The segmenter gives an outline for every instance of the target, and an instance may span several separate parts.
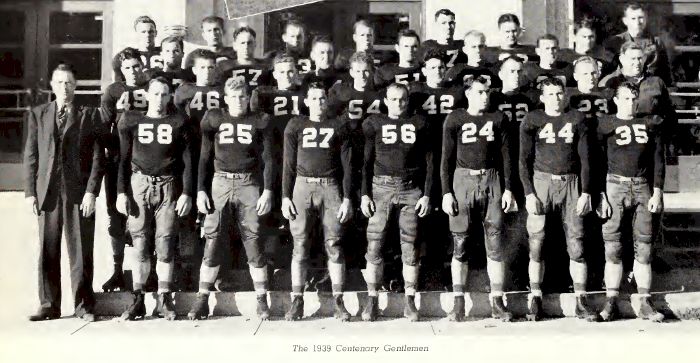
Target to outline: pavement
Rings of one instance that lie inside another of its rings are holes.
[[[38,242],[36,221],[24,206],[22,193],[0,193],[0,357],[0,362],[48,361],[95,362],[139,361],[150,359],[182,361],[208,359],[233,360],[242,358],[265,362],[297,356],[299,361],[374,361],[394,358],[403,361],[422,361],[442,357],[450,360],[491,361],[562,361],[580,362],[603,361],[655,361],[668,360],[688,361],[697,354],[697,342],[700,335],[700,320],[675,320],[660,324],[633,319],[627,319],[611,323],[588,323],[569,317],[550,319],[536,323],[521,321],[505,323],[488,318],[473,318],[461,323],[450,322],[440,316],[414,323],[395,317],[385,317],[374,323],[365,323],[356,318],[346,324],[324,317],[310,317],[298,322],[288,322],[275,318],[270,321],[261,321],[248,314],[240,316],[214,316],[207,320],[195,322],[180,318],[175,321],[151,318],[134,322],[122,322],[108,316],[100,317],[97,322],[87,323],[71,316],[72,304],[69,294],[68,263],[65,252],[62,268],[64,296],[62,319],[35,323],[28,322],[25,317],[36,310],[36,271]],[[95,265],[110,266],[109,246],[106,239],[95,243]],[[106,279],[109,271],[97,269],[95,279],[96,285]],[[100,198],[98,202],[98,221],[104,214],[104,201]],[[105,225],[97,223],[98,234],[106,235]]]

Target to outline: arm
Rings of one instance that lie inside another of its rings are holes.
[[[266,110],[261,110],[262,105],[261,102],[260,97],[260,93],[258,89],[253,90],[253,91],[251,95],[250,106],[250,111],[253,112],[266,112]]]
[[[519,172],[525,195],[534,194],[534,189],[532,179],[533,172],[534,150],[535,144],[533,139],[534,137],[534,131],[529,122],[529,118],[527,115],[520,126],[520,147]]]
[[[199,159],[198,170],[197,190],[200,191],[207,192],[209,188],[207,185],[207,180],[211,180],[212,169],[211,167],[214,155],[214,147],[216,131],[210,126],[210,120],[212,116],[210,111],[207,111],[201,122],[202,139]]]
[[[117,190],[118,194],[126,193],[128,189],[129,180],[131,172],[131,163],[133,147],[132,131],[127,123],[128,123],[128,118],[123,115],[118,124],[120,151],[120,157],[117,184]]]
[[[365,136],[364,157],[364,161],[362,169],[362,175],[361,196],[372,196],[371,186],[374,168],[375,156],[375,131],[370,122],[366,121],[363,125],[363,131]]]
[[[442,191],[442,195],[453,192],[452,187],[452,182],[453,178],[452,174],[454,170],[456,157],[455,152],[456,147],[455,142],[456,136],[454,119],[455,111],[447,116],[446,120],[443,127],[442,145],[442,149],[440,167],[440,174]]]
[[[292,119],[284,130],[283,155],[282,193],[282,198],[291,198],[294,185],[294,178],[296,177],[297,157],[297,134],[295,124],[296,126],[296,119]]]
[[[504,188],[506,190],[511,190],[512,180],[511,182],[512,174],[512,162],[510,152],[510,140],[509,133],[505,130],[505,126],[508,121],[505,113],[499,125],[499,131],[501,136],[500,140],[501,144],[501,151],[503,172]]]
[[[591,184],[590,157],[591,143],[591,139],[589,135],[588,128],[584,120],[578,119],[577,126],[579,129],[579,135],[577,149],[581,167],[580,174],[582,193],[589,193]]]
[[[655,145],[654,154],[654,189],[658,189],[663,190],[664,185],[665,173],[664,145],[661,136],[659,132],[654,132],[654,137],[653,135]]]
[[[27,127],[27,138],[25,146],[24,157],[25,181],[25,197],[37,197],[36,186],[39,154],[38,145],[38,124],[34,109],[28,112]]]
[[[423,196],[428,196],[429,198],[432,194],[433,184],[435,174],[435,162],[434,155],[435,153],[433,145],[431,145],[432,136],[430,134],[430,129],[425,122],[423,126],[424,137],[425,142],[424,142],[426,154],[425,155],[426,169]]]
[[[352,184],[351,145],[349,131],[348,127],[345,124],[343,127],[343,133],[341,137],[340,153],[341,163],[343,170],[343,178],[342,182],[343,188],[343,197],[346,199],[350,199],[352,194]]]
[[[269,122],[270,116],[264,113],[264,118],[266,119],[265,126],[263,130],[262,140],[263,148],[262,156],[264,167],[263,173],[264,185],[264,189],[272,191],[273,187],[273,184],[276,179],[276,169],[273,163],[272,150],[273,152],[273,146],[272,127]]]
[[[181,113],[186,114],[186,106],[188,102],[188,101],[184,96],[182,91],[183,89],[182,88],[178,88],[175,93],[175,94],[173,98],[173,102],[175,106]]]
[[[105,157],[104,148],[100,142],[101,128],[100,110],[93,108],[84,109],[88,115],[90,124],[92,128],[92,159],[91,170],[86,189],[86,193],[90,193],[96,196],[99,194],[105,170]]]
[[[182,176],[183,190],[182,194],[192,197],[195,191],[194,173],[195,163],[195,154],[192,149],[194,144],[192,139],[194,137],[194,131],[190,127],[184,126],[181,132],[181,141],[184,147],[182,153],[182,158],[184,167]]]

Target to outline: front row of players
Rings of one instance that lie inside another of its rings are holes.
[[[513,163],[518,162],[528,215],[530,299],[527,319],[538,320],[542,315],[541,284],[545,266],[541,256],[547,214],[555,214],[563,224],[576,298],[576,315],[589,321],[612,320],[618,316],[617,297],[622,274],[621,256],[621,225],[626,214],[633,213],[634,273],[641,298],[640,318],[663,320],[650,303],[652,215],[661,211],[664,166],[660,118],[635,118],[634,105],[640,93],[636,86],[624,81],[615,91],[616,115],[602,115],[596,120],[566,107],[565,87],[557,78],[546,79],[541,86],[542,110],[531,111],[520,125],[519,160],[512,159],[508,116],[490,109],[490,81],[482,76],[470,80],[464,90],[469,107],[451,112],[444,122],[439,176],[443,193],[442,209],[449,217],[449,227],[455,245],[451,268],[455,301],[449,319],[459,321],[465,317],[464,291],[467,279],[470,224],[483,222],[493,317],[507,321],[513,319],[503,302],[504,271],[504,214],[518,208],[510,186],[515,185]],[[206,214],[203,226],[206,242],[200,273],[199,294],[188,316],[194,320],[209,316],[208,298],[219,269],[227,222],[237,222],[258,300],[257,314],[262,320],[270,317],[267,301],[268,276],[260,229],[273,204],[275,146],[270,116],[250,110],[250,90],[245,83],[232,77],[224,86],[226,108],[207,111],[201,122],[202,141],[197,180],[193,180],[195,162],[185,118],[169,111],[170,90],[167,79],[155,78],[148,84],[146,114],[128,110],[119,124],[122,157],[119,167],[117,209],[128,217],[128,227],[139,254],[139,267],[134,270],[134,302],[121,317],[131,320],[145,316],[143,286],[151,268],[146,236],[155,235],[158,283],[158,312],[170,320],[175,317],[171,288],[177,217],[188,215],[196,186],[198,211]],[[326,92],[321,84],[310,84],[303,101],[310,115],[293,117],[284,130],[281,209],[289,224],[294,243],[291,269],[292,303],[285,319],[296,320],[303,317],[303,292],[309,255],[312,218],[320,217],[334,299],[334,317],[344,321],[351,319],[342,299],[345,271],[341,225],[352,218],[353,168],[362,167],[360,210],[368,219],[365,276],[369,295],[361,319],[371,321],[378,317],[377,292],[383,277],[382,249],[391,220],[398,222],[405,284],[405,316],[414,322],[420,318],[414,302],[418,273],[417,219],[429,214],[433,184],[433,144],[425,117],[408,113],[409,90],[396,82],[388,87],[384,98],[387,114],[372,114],[360,125],[356,121],[328,116]],[[587,269],[583,254],[583,216],[592,210],[592,191],[600,191],[599,215],[604,219],[606,305],[600,315],[589,306],[585,293]],[[360,127],[364,136],[364,164],[352,165],[352,135]],[[590,159],[594,155],[604,158],[604,172],[591,172]],[[653,175],[653,190],[648,184]]]

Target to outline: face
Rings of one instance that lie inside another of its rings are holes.
[[[469,60],[475,59],[477,60],[481,60],[483,51],[486,47],[485,43],[485,39],[480,36],[473,35],[465,37],[463,51],[467,56]]]
[[[589,62],[582,62],[576,64],[574,73],[574,77],[580,89],[592,89],[597,85],[598,81],[600,75],[595,65]]]
[[[398,44],[395,47],[400,59],[409,62],[414,62],[416,55],[419,45],[418,38],[404,36],[399,38]]]
[[[156,28],[154,24],[150,23],[138,23],[135,27],[135,32],[138,38],[137,44],[139,45],[139,48],[152,48],[154,45],[155,38],[157,34]]]
[[[580,28],[575,35],[575,40],[576,46],[580,47],[586,50],[592,49],[595,45],[596,40],[596,36],[593,30],[589,28]]]
[[[255,37],[251,34],[247,32],[240,32],[234,40],[233,47],[237,54],[243,58],[252,58],[255,49],[256,43]]]
[[[443,61],[439,59],[435,58],[431,58],[426,61],[424,66],[422,70],[423,74],[426,76],[427,80],[434,83],[438,83],[442,81],[444,77],[445,71],[446,69]]]
[[[372,47],[374,43],[374,34],[373,29],[367,26],[362,25],[358,25],[352,37],[354,42],[356,46],[356,51],[365,51]]]
[[[618,112],[624,114],[629,115],[633,115],[634,106],[638,96],[634,94],[631,90],[623,87],[618,90],[616,96],[612,98],[617,106]]]
[[[372,73],[371,69],[369,65],[363,62],[356,62],[352,63],[349,71],[350,75],[356,83],[363,87],[368,84]]]
[[[440,14],[436,20],[436,26],[438,34],[441,39],[445,39],[452,40],[454,35],[455,29],[456,24],[454,16],[444,15],[446,14]]]
[[[286,27],[285,33],[282,36],[283,41],[290,47],[294,49],[299,49],[303,48],[303,44],[304,38],[303,29],[294,25],[290,25]]]
[[[297,76],[297,72],[295,64],[291,62],[282,62],[274,65],[273,76],[277,82],[279,88],[285,89],[291,86]]]
[[[503,64],[499,73],[499,78],[502,80],[504,87],[513,88],[517,88],[520,86],[520,82],[523,64],[511,59],[507,61]]]
[[[520,26],[519,26],[513,22],[505,22],[507,23],[502,23],[499,27],[500,34],[502,39],[503,45],[510,46],[516,45],[521,31]]]
[[[646,27],[646,15],[643,9],[639,9],[633,10],[627,9],[622,20],[631,35],[636,37],[644,31]]]
[[[486,109],[488,105],[489,93],[489,88],[484,84],[477,82],[472,84],[471,88],[467,89],[465,93],[468,101],[468,105],[475,107],[478,111],[482,111]]]
[[[386,95],[384,101],[387,107],[388,115],[398,116],[402,114],[406,111],[408,104],[408,100],[407,93],[404,89],[393,87],[387,88]]]
[[[547,85],[543,87],[542,92],[540,99],[544,105],[546,110],[560,111],[563,107],[565,93],[563,88],[559,86],[555,85]]]
[[[165,64],[171,67],[179,67],[182,62],[183,52],[178,43],[172,42],[162,43],[161,57],[162,56]]]
[[[153,82],[149,87],[147,95],[147,99],[149,104],[149,109],[153,108],[154,111],[161,112],[165,110],[170,100],[171,95],[170,94],[169,86],[165,84],[158,82]]]
[[[50,84],[52,90],[56,96],[57,102],[64,104],[73,101],[76,85],[76,81],[73,74],[68,71],[64,71],[58,70],[53,72],[52,78]]]
[[[304,101],[309,110],[310,115],[314,115],[317,116],[323,114],[326,108],[326,102],[327,100],[325,92],[323,89],[312,88],[308,91],[307,96]]]
[[[542,63],[550,65],[556,61],[556,57],[559,49],[557,41],[544,39],[539,41],[536,50],[535,48],[536,53],[540,58]]]
[[[127,84],[134,85],[140,80],[143,72],[143,67],[140,60],[133,58],[123,60],[120,69],[124,77]]]
[[[330,68],[334,57],[334,52],[332,44],[323,42],[319,42],[314,45],[312,50],[310,56],[318,68],[322,69],[326,69]]]
[[[634,76],[642,74],[643,68],[644,56],[642,50],[636,49],[628,49],[625,53],[620,55],[619,59],[623,70],[625,74]]]
[[[224,100],[227,105],[231,111],[235,114],[243,114],[247,110],[250,97],[245,91],[244,89],[237,89],[233,90],[227,90],[225,93]]]
[[[196,58],[192,67],[192,71],[197,79],[197,83],[201,85],[211,85],[214,81],[215,60],[212,59]]]
[[[221,46],[223,43],[223,38],[224,32],[222,27],[218,23],[214,22],[207,22],[202,24],[202,36],[208,46],[215,47]]]

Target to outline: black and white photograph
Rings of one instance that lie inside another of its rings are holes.
[[[0,0],[0,362],[241,361],[344,361],[601,362],[694,361],[700,336],[700,0]]]

